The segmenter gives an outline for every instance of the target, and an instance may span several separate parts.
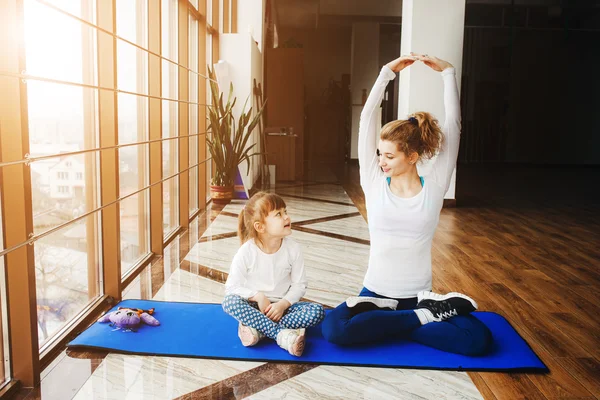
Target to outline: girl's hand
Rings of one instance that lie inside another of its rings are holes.
[[[444,70],[448,68],[452,68],[453,65],[446,61],[438,58],[434,56],[430,56],[426,54],[423,55],[411,52],[411,55],[421,61],[426,65],[434,70],[438,72],[442,72]]]
[[[265,314],[267,309],[271,304],[270,300],[262,293],[260,292],[254,296],[249,299],[249,300],[257,302],[259,309],[261,313]]]
[[[416,61],[418,60],[418,58],[414,56],[410,55],[412,56],[402,56],[386,64],[391,70],[395,72],[399,72],[405,68],[411,65]]]
[[[279,322],[283,316],[285,312],[291,305],[287,300],[283,299],[275,303],[271,303],[267,308],[266,312],[266,316],[270,319],[275,322]]]

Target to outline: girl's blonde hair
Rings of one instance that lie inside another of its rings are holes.
[[[396,143],[399,150],[404,152],[407,157],[414,152],[418,153],[419,158],[432,158],[437,153],[441,146],[443,141],[443,136],[437,120],[429,113],[425,112],[416,112],[410,116],[405,120],[396,120],[388,123],[381,129],[380,139]]]
[[[238,234],[241,244],[243,244],[251,239],[256,239],[260,240],[258,233],[254,227],[254,223],[257,222],[264,223],[266,218],[271,211],[282,209],[286,207],[285,201],[278,195],[274,193],[258,192],[250,198],[240,213],[238,220]]]

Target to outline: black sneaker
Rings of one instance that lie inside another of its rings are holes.
[[[381,298],[371,297],[358,296],[354,297],[349,297],[346,301],[347,306],[356,314],[367,311],[380,310],[393,311],[394,309],[395,311],[399,301],[392,299]]]
[[[471,313],[477,309],[477,303],[469,297],[461,293],[453,292],[443,295],[428,291],[420,291],[417,296],[418,302],[416,308],[423,308],[429,310],[433,316],[434,321],[439,322],[450,318],[457,315],[463,315]]]

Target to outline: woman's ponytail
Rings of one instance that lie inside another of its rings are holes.
[[[443,136],[437,120],[429,113],[425,112],[416,112],[410,116],[405,120],[398,120],[390,122],[382,128],[380,136],[381,140],[391,141],[397,144],[399,150],[403,152],[408,156],[416,152],[420,158],[433,158],[442,146]]]

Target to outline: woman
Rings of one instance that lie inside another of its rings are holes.
[[[349,298],[329,314],[323,323],[323,335],[331,342],[342,345],[348,345],[378,341],[392,337],[404,337],[444,351],[468,355],[482,355],[490,349],[491,334],[488,328],[470,313],[477,308],[476,302],[464,294],[452,293],[441,295],[432,292],[431,245],[443,203],[457,159],[460,135],[460,104],[454,68],[450,63],[432,56],[412,54],[394,60],[382,68],[361,114],[358,149],[360,168],[360,182],[365,194],[371,242],[369,265],[359,296]],[[398,72],[418,61],[441,73],[444,84],[444,99],[446,120],[442,129],[428,112],[417,112],[405,120],[398,120],[386,124],[378,135],[378,109],[388,83]],[[418,175],[416,165],[420,158],[432,158],[437,152],[438,156],[430,174],[424,178]]]

